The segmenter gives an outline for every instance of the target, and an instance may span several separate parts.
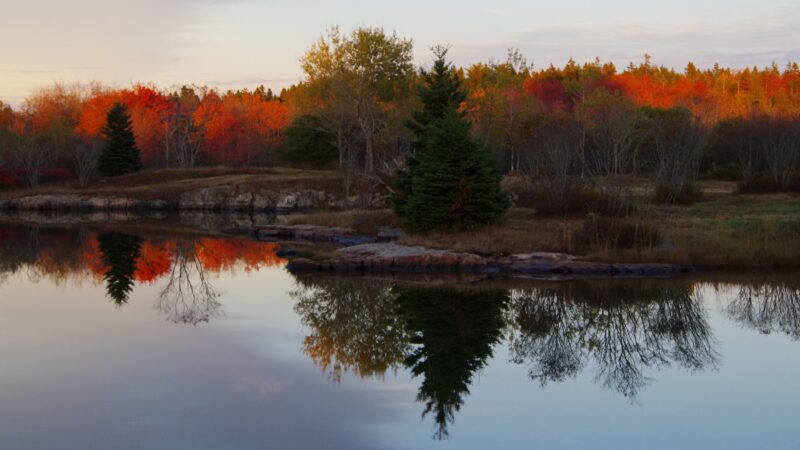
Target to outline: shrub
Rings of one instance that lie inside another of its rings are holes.
[[[702,200],[703,196],[702,191],[693,183],[687,183],[682,185],[678,190],[668,185],[657,185],[654,192],[654,202],[658,204],[678,204],[687,205],[695,203]]]
[[[574,240],[578,247],[585,250],[610,249],[638,249],[656,246],[661,243],[663,237],[659,228],[638,218],[630,219],[611,218],[593,215],[583,223],[581,228],[576,234]]]
[[[285,162],[294,163],[316,167],[326,167],[336,160],[338,153],[337,148],[332,144],[333,136],[323,130],[323,122],[319,117],[310,115],[303,115],[294,120],[286,131],[286,138],[278,153],[281,160]]]
[[[0,168],[0,189],[10,189],[19,187],[22,183],[22,178],[19,171],[14,171],[4,168]]]
[[[800,192],[800,172],[793,173],[788,187],[784,187],[777,183],[771,174],[764,172],[760,172],[739,183],[738,190],[740,193],[755,194],[764,194],[790,191],[795,192]]]
[[[41,183],[47,183],[62,182],[70,180],[74,178],[73,174],[69,170],[62,168],[46,168],[39,171],[39,178]]]
[[[557,196],[544,187],[528,187],[514,191],[516,206],[534,208],[538,217],[580,217],[592,213],[612,217],[621,217],[630,215],[636,211],[634,206],[623,199],[621,195],[607,192],[587,184],[580,184],[571,186],[563,196]]]

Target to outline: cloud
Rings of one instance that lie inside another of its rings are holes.
[[[552,63],[561,64],[571,57],[579,61],[590,60],[597,56],[604,60],[611,60],[618,64],[641,60],[645,52],[653,55],[656,63],[681,68],[690,60],[701,66],[709,66],[716,62],[737,67],[757,65],[762,66],[775,61],[780,63],[797,58],[800,51],[800,14],[789,13],[754,17],[747,20],[723,21],[687,21],[682,24],[662,23],[653,20],[588,22],[580,24],[547,26],[518,34],[508,42],[507,47],[519,47],[539,68]],[[485,59],[489,55],[504,56],[506,47],[473,45],[456,47],[461,57]]]

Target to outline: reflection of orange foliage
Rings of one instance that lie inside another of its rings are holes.
[[[141,245],[140,257],[137,261],[134,277],[138,282],[152,283],[162,276],[169,272],[172,266],[174,252],[177,244],[173,241],[155,242],[147,240]]]
[[[195,257],[205,271],[210,272],[230,271],[241,266],[247,271],[282,265],[286,261],[275,254],[280,244],[254,241],[242,238],[207,238],[198,240],[168,239],[147,239],[142,242],[133,278],[139,283],[154,283],[170,273],[179,252],[191,259]],[[77,250],[73,246],[75,241],[67,236],[49,234],[42,247],[36,256],[35,266],[42,273],[57,279],[63,279],[70,275],[81,275],[90,274],[97,280],[101,280],[109,268],[104,264],[97,234],[92,233]],[[18,242],[20,233],[14,230],[0,232],[0,244],[15,236]]]
[[[204,239],[199,241],[195,247],[197,256],[203,266],[207,270],[214,272],[233,269],[236,262],[241,261],[247,271],[281,264],[286,261],[277,256],[276,252],[279,248],[278,243],[268,243],[252,241],[244,239]]]
[[[85,264],[90,273],[99,279],[106,273],[107,269],[102,260],[102,256],[99,245],[98,236],[92,233],[92,236],[84,243],[82,251]]]

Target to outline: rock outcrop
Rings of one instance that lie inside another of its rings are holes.
[[[288,270],[296,273],[311,272],[376,273],[446,273],[450,272],[477,273],[488,275],[531,276],[656,276],[674,275],[692,271],[691,267],[663,264],[612,264],[582,260],[576,256],[560,253],[535,253],[514,255],[502,258],[484,257],[474,254],[432,249],[416,246],[406,246],[393,243],[370,243],[341,248],[335,251],[333,256],[320,261],[305,258],[291,259],[287,266]]]
[[[341,209],[356,205],[363,208],[386,207],[385,197],[369,193],[345,198],[334,193],[312,189],[282,189],[278,190],[250,192],[233,185],[223,185],[192,190],[179,193],[163,193],[163,199],[147,200],[110,195],[56,194],[40,194],[0,200],[0,210],[81,211],[176,210],[182,211],[271,212],[282,213],[303,210]]]

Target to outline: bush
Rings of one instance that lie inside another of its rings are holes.
[[[621,196],[609,193],[589,185],[574,185],[562,196],[558,196],[550,192],[544,187],[530,187],[514,191],[517,206],[532,208],[536,210],[536,215],[540,217],[553,217],[557,216],[572,217],[580,217],[592,213],[612,217],[618,217],[627,216],[635,212],[635,207],[624,200]]]
[[[0,189],[11,189],[19,187],[22,185],[22,177],[19,171],[14,171],[4,168],[0,168]]]
[[[697,202],[703,199],[702,191],[693,183],[688,183],[683,185],[681,189],[675,190],[669,186],[663,185],[656,186],[654,193],[654,202],[658,204],[670,204],[689,205]]]
[[[611,218],[593,215],[584,222],[580,230],[576,233],[575,242],[579,248],[587,250],[608,249],[638,249],[657,246],[663,239],[660,229],[655,226],[640,219],[629,219]]]
[[[790,184],[788,189],[781,187],[769,173],[762,172],[754,175],[748,179],[739,183],[738,190],[740,193],[753,194],[764,194],[791,191],[792,192],[800,192],[800,172],[797,172],[792,175]]]
[[[712,164],[708,167],[706,167],[702,173],[701,178],[708,180],[737,181],[742,180],[742,171],[740,166],[736,164]]]
[[[278,153],[280,159],[285,162],[317,167],[326,167],[335,161],[338,155],[338,150],[332,143],[333,136],[323,130],[323,123],[319,117],[307,115],[296,118],[286,131],[286,138]]]
[[[39,171],[39,177],[40,183],[47,183],[62,182],[70,180],[74,178],[74,177],[71,171],[63,168],[46,168]]]

